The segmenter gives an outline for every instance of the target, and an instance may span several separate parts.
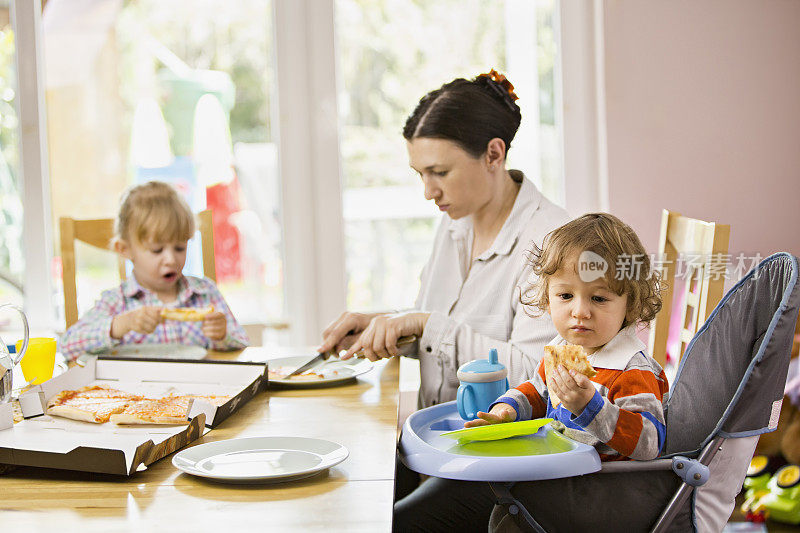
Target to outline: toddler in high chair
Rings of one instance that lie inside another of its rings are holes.
[[[232,314],[214,282],[208,279],[183,275],[188,241],[195,232],[194,216],[187,204],[169,184],[154,181],[130,188],[123,196],[112,242],[113,250],[133,263],[132,275],[117,287],[103,292],[99,301],[65,333],[60,345],[65,356],[72,360],[83,353],[110,349],[121,344],[172,343],[201,346],[208,349],[227,351],[245,348],[248,344],[247,336]],[[213,310],[200,321],[180,321],[162,318],[162,308],[207,308],[213,305]]]
[[[546,377],[544,359],[532,379],[508,391],[494,402],[487,413],[478,413],[478,419],[465,423],[466,427],[544,417],[554,418],[553,427],[573,439],[595,446],[602,460],[651,459],[659,455],[665,436],[665,420],[663,406],[668,390],[667,378],[661,366],[646,352],[646,348],[636,335],[636,326],[651,321],[661,307],[659,277],[652,272],[649,258],[635,232],[616,217],[602,213],[586,214],[556,229],[545,238],[542,249],[536,248],[531,255],[534,271],[540,278],[523,297],[523,302],[542,312],[549,312],[558,334],[549,345],[580,345],[597,373],[591,378],[558,364],[550,376]],[[553,406],[552,395],[560,399],[562,403]]]

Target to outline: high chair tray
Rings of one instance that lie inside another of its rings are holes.
[[[446,432],[463,428],[464,421],[458,414],[455,402],[451,401],[418,411],[409,416],[404,425],[400,441],[401,459],[411,469],[422,474],[451,479],[473,481],[526,481],[567,477],[597,472],[601,467],[599,456],[593,447],[570,439],[553,430],[549,424],[543,427],[536,434],[491,441],[475,441],[460,443],[441,435]]]

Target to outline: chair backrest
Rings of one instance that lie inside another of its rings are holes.
[[[60,217],[60,240],[65,317],[66,327],[70,328],[78,319],[75,249],[75,240],[80,241],[100,249],[110,250],[109,245],[114,233],[114,218],[83,220],[66,217]],[[202,258],[204,276],[216,281],[214,246],[212,226],[212,210],[205,210],[197,214],[198,226],[201,238]],[[122,281],[126,278],[125,260],[119,256],[118,265],[119,274]]]
[[[661,365],[665,366],[671,316],[673,312],[680,313],[680,350],[676,356],[679,361],[686,346],[720,300],[724,291],[725,269],[728,262],[724,260],[728,250],[730,229],[729,225],[716,224],[682,216],[678,213],[664,210],[662,214],[659,245],[662,278],[666,286],[662,294],[662,308],[651,325],[649,346],[651,354]],[[674,290],[678,279],[684,279],[680,309],[673,309]]]
[[[800,286],[798,282],[798,259],[791,255],[780,252],[767,258],[751,271],[728,292],[690,343],[682,360],[666,406],[666,427],[665,455],[697,451],[717,435],[729,438],[758,435],[775,429],[780,411],[793,337],[800,307]]]

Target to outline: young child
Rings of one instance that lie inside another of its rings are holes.
[[[558,334],[550,345],[573,344],[582,346],[597,374],[593,379],[559,365],[547,383],[542,361],[534,378],[507,392],[492,405],[488,413],[478,413],[479,419],[465,423],[465,427],[543,417],[554,418],[553,426],[571,438],[595,446],[602,460],[636,459],[645,460],[658,456],[664,443],[665,423],[662,403],[668,390],[667,378],[661,367],[645,350],[645,345],[636,337],[636,327],[653,319],[661,306],[658,275],[652,275],[650,261],[639,239],[631,228],[612,215],[600,213],[585,215],[558,228],[547,236],[541,249],[535,249],[532,255],[533,268],[539,279],[526,295],[524,303],[550,314]],[[550,400],[550,390],[563,401],[555,409]]]
[[[195,232],[194,216],[187,204],[169,184],[154,181],[131,188],[123,195],[112,242],[113,249],[133,264],[133,274],[118,287],[103,292],[99,301],[80,320],[67,330],[60,345],[65,356],[72,359],[83,353],[109,349],[120,344],[173,343],[196,345],[215,350],[233,350],[247,347],[248,340],[242,328],[236,321],[215,284],[210,279],[184,276],[182,272],[186,259],[187,242]],[[187,322],[163,319],[160,314],[163,307],[205,307],[213,304],[214,310],[200,322]]]

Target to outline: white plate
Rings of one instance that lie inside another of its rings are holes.
[[[107,356],[152,358],[179,359],[203,359],[207,354],[207,350],[201,346],[180,344],[125,344],[97,353]]]
[[[303,388],[324,387],[344,383],[352,380],[357,376],[365,373],[372,369],[373,365],[369,360],[354,358],[342,361],[337,358],[333,358],[313,369],[314,372],[336,372],[336,374],[324,377],[320,379],[308,381],[300,381],[293,379],[277,379],[269,378],[269,383],[294,388]],[[312,356],[306,355],[276,358],[267,360],[270,371],[274,371],[278,368],[284,368],[293,370],[310,360]]]
[[[212,442],[185,449],[173,456],[172,462],[175,467],[189,474],[232,483],[272,483],[290,481],[305,478],[327,469],[345,460],[349,454],[348,450],[342,445],[326,440],[301,437],[250,437]]]

